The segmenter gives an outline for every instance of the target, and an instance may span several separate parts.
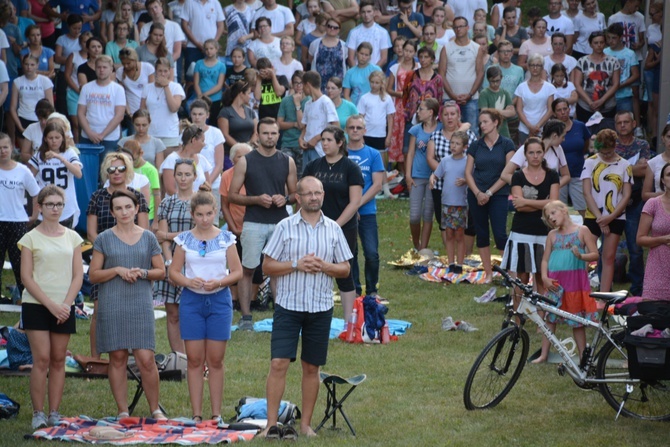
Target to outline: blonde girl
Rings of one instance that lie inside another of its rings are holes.
[[[193,85],[195,93],[197,99],[201,99],[206,96],[210,99],[212,104],[208,117],[209,123],[214,123],[220,110],[220,105],[222,98],[222,93],[225,80],[226,66],[218,59],[219,43],[214,39],[207,39],[203,45],[205,58],[196,62],[193,76]]]
[[[393,120],[395,112],[395,107],[392,98],[386,91],[386,78],[382,71],[375,71],[370,74],[368,78],[370,85],[370,92],[366,93],[360,98],[357,106],[360,114],[364,117],[366,126],[365,144],[380,151],[384,159],[385,167],[388,162],[387,148],[390,146],[393,132]]]
[[[542,281],[548,290],[556,292],[562,287],[563,291],[559,307],[563,310],[593,321],[597,320],[597,313],[596,302],[589,295],[591,291],[587,269],[588,263],[597,261],[599,257],[595,239],[587,227],[575,224],[568,213],[568,207],[562,202],[557,199],[546,204],[543,209],[543,219],[548,226],[552,228],[547,237],[545,249],[541,265]],[[586,335],[584,326],[574,322],[565,320],[573,329],[573,335],[581,357],[586,344]],[[547,360],[549,349],[549,342],[544,336],[542,344],[541,355],[532,363],[541,363]],[[563,320],[552,314],[547,314],[547,323],[552,332],[556,331],[556,323]]]

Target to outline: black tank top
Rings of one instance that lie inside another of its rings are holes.
[[[248,196],[258,196],[264,194],[272,196],[278,194],[286,196],[286,186],[289,170],[289,157],[282,152],[277,150],[271,157],[262,156],[258,151],[253,151],[246,155],[247,168],[244,185]],[[284,207],[277,207],[273,205],[269,208],[253,205],[246,207],[244,222],[275,224],[289,215]]]

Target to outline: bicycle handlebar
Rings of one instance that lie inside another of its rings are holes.
[[[550,299],[549,298],[534,291],[532,286],[528,284],[523,283],[519,278],[515,278],[509,275],[509,273],[497,265],[493,265],[493,270],[501,274],[506,281],[511,285],[517,287],[522,290],[524,296],[534,302],[539,300],[555,307],[558,303]]]

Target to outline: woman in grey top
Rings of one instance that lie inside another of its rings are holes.
[[[116,218],[116,225],[100,234],[95,240],[93,256],[90,264],[89,277],[92,283],[99,284],[97,320],[97,351],[110,353],[109,378],[111,390],[117,405],[119,418],[128,416],[127,387],[127,375],[128,349],[132,350],[143,380],[143,387],[154,419],[167,419],[159,407],[159,376],[154,359],[155,341],[155,329],[152,296],[152,281],[163,279],[166,274],[160,247],[153,233],[135,224],[134,219],[139,210],[138,198],[126,189],[113,192],[110,201],[111,214]]]

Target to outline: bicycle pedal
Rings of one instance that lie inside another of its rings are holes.
[[[562,377],[563,376],[565,376],[566,370],[566,369],[565,365],[561,363],[561,364],[558,365],[557,370],[558,375]]]

